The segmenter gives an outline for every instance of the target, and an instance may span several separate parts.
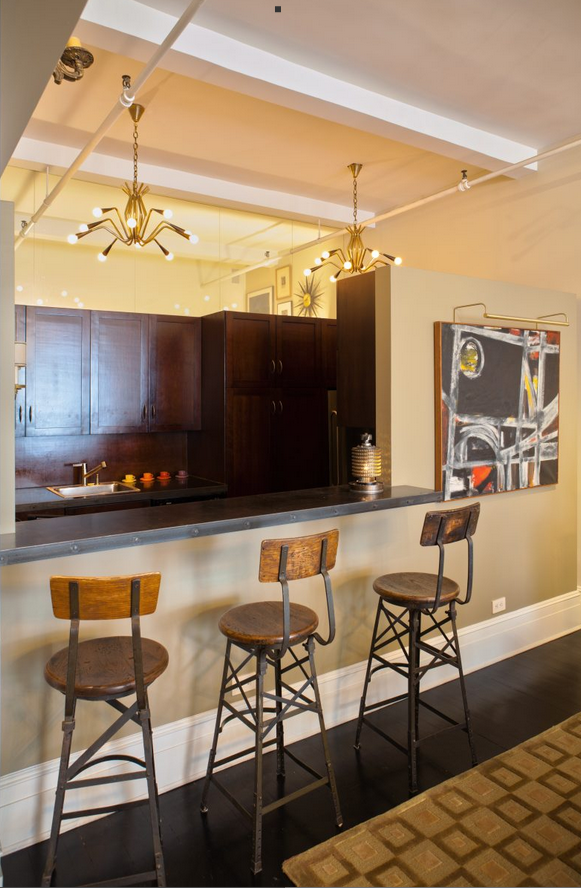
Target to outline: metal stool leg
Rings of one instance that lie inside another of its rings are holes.
[[[65,797],[67,777],[72,743],[72,737],[75,726],[74,711],[72,716],[66,717],[61,726],[64,732],[55,800],[48,853],[41,883],[43,887],[50,886],[56,862],[61,823]]]
[[[310,669],[313,682],[312,684],[315,697],[317,712],[319,720],[320,732],[323,748],[328,778],[334,805],[337,827],[343,827],[343,821],[339,801],[334,771],[331,760],[320,695],[314,657],[314,640],[312,635],[305,646],[308,652]]]
[[[264,722],[264,676],[266,672],[266,652],[264,648],[258,648],[256,658],[257,663],[256,680],[256,691],[255,714],[256,721],[255,756],[255,776],[253,822],[253,852],[251,867],[253,874],[258,874],[262,868],[262,828],[263,806],[263,744]]]
[[[223,710],[231,648],[231,642],[228,640],[225,654],[223,671],[220,689],[219,701],[211,750],[209,757],[206,775],[203,790],[200,809],[203,814],[208,813],[207,801],[210,784],[213,772],[221,726],[222,714]]]
[[[418,680],[417,692],[415,696],[415,726],[416,742],[419,743],[419,722],[420,694],[420,679]],[[417,641],[421,641],[421,611],[418,611],[417,634]],[[416,668],[419,668],[420,658],[420,653],[418,649],[418,654],[416,662]]]
[[[470,713],[468,705],[464,674],[462,665],[459,642],[456,625],[456,613],[455,602],[452,602],[449,609],[449,613],[451,621],[458,666],[460,685],[463,703],[466,726],[466,730],[468,737],[471,754],[472,766],[478,765],[478,760],[475,747]]]
[[[373,655],[376,639],[378,627],[382,609],[381,604],[381,600],[378,600],[378,604],[371,642],[362,696],[360,702],[359,712],[354,747],[356,750],[360,750],[360,739],[362,728],[368,688],[371,678]]]
[[[161,836],[161,822],[158,792],[155,771],[152,730],[148,701],[146,699],[146,708],[139,711],[138,715],[142,728],[144,752],[144,758],[146,765],[146,776],[149,800],[149,807],[155,863],[155,869],[157,876],[157,885],[163,888],[166,884],[166,879]]]
[[[283,778],[285,775],[284,749],[284,729],[283,720],[277,721],[276,729],[277,751],[277,776]],[[282,690],[281,659],[275,660],[275,693],[277,698],[276,705],[276,718],[279,719],[282,711]]]
[[[410,793],[417,793],[417,735],[418,713],[419,683],[419,649],[417,645],[419,629],[419,610],[409,610],[409,659],[408,682],[408,772]]]

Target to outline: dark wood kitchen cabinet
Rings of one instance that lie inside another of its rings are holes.
[[[148,431],[149,393],[148,315],[114,312],[91,312],[91,434],[116,433],[135,433]]]
[[[14,407],[15,415],[15,437],[23,437],[25,433],[26,399],[25,388],[22,388],[15,393]],[[23,305],[15,305],[15,331],[14,342],[26,342],[26,307]],[[22,368],[18,371],[19,375],[17,381],[23,383],[26,381],[25,372],[25,368]]]
[[[327,392],[322,366],[322,319],[222,312],[202,318],[202,431],[189,437],[189,458],[202,474],[227,483],[229,497],[327,485],[329,481],[328,456]]]
[[[59,308],[27,307],[26,314],[27,357],[24,419],[26,436],[71,435],[87,434],[89,430],[90,317],[90,313],[84,310]]]
[[[200,377],[201,323],[199,318],[151,315],[149,319],[149,377],[150,383],[149,430],[163,432],[199,429],[201,418],[201,382]]]
[[[111,312],[91,312],[91,433],[135,433],[155,431],[176,431],[200,428],[200,319]]]

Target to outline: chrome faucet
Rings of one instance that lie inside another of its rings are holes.
[[[73,464],[73,468],[78,468],[81,470],[80,475],[83,486],[87,486],[87,479],[95,475],[95,483],[99,484],[99,471],[102,469],[107,467],[106,461],[103,461],[87,472],[87,463],[84,462]]]

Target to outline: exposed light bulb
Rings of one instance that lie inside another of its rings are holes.
[[[199,236],[195,234],[189,234],[189,238],[188,236],[189,241],[193,244],[195,244],[199,242]]]
[[[205,295],[204,297],[204,301],[208,302],[210,301],[210,297],[209,295]]]
[[[127,224],[130,229],[134,229],[137,225],[137,221],[135,218],[131,217],[127,219]]]
[[[323,260],[326,260],[330,258],[330,254],[329,251],[325,250],[326,251],[323,251],[321,255]]]
[[[137,242],[136,241],[134,245],[136,249],[141,249],[142,247],[143,246],[139,243]]]
[[[233,309],[237,309],[238,307],[238,303],[234,302],[233,304],[232,302],[232,307]]]
[[[22,285],[18,285],[16,288],[17,292],[23,292],[24,287]]]
[[[43,305],[44,300],[41,298],[40,298],[36,300],[36,304],[39,305]]]
[[[86,223],[82,223],[79,227],[79,231],[85,233],[89,231],[88,225]]]
[[[331,275],[329,279],[331,281],[329,282],[335,283],[337,279],[334,275]]]
[[[79,302],[77,306],[78,308],[82,308],[84,307],[84,303],[83,302]]]
[[[225,311],[229,311],[229,306],[224,306],[223,309]]]
[[[74,297],[74,303],[79,303],[79,297]]]
[[[68,291],[66,290],[62,290],[61,293],[61,297],[67,297],[68,295]]]
[[[185,308],[184,310],[184,314],[187,315],[191,314],[190,313],[190,309],[189,308]]]
[[[172,252],[168,252],[165,256],[166,261],[171,261],[174,259],[174,255]]]
[[[103,210],[99,207],[95,207],[92,211],[93,216],[96,218],[100,218],[103,214]]]
[[[402,263],[402,258],[398,256],[397,256],[394,261],[394,264],[397,265],[401,265]]]
[[[73,244],[77,243],[78,239],[77,235],[75,234],[72,234],[68,235],[67,240],[69,244]]]
[[[171,219],[173,216],[173,211],[169,209],[165,209],[163,212],[163,215],[165,219]]]
[[[175,309],[178,310],[180,309],[180,305],[179,303],[175,303],[174,306]]]
[[[377,259],[378,258],[380,254],[378,250],[374,249],[371,254],[371,255],[373,259]]]
[[[107,261],[107,257],[103,252],[99,253],[97,257],[100,262],[105,262]]]
[[[350,260],[346,260],[343,265],[343,267],[345,270],[349,270],[352,268],[352,264]]]
[[[316,257],[314,261],[315,263],[315,265],[320,266],[322,263],[322,258],[318,257]]]
[[[308,277],[311,273],[312,273],[310,268],[305,268],[303,274]]]

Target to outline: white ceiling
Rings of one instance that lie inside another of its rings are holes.
[[[342,227],[351,218],[351,181],[346,165],[354,160],[365,164],[359,180],[360,220],[456,184],[464,167],[471,179],[483,171],[499,169],[576,135],[581,129],[581,72],[578,46],[581,33],[581,0],[345,0],[280,0],[281,13],[274,12],[274,0],[207,0],[137,98],[148,107],[140,127],[140,176],[155,192],[215,205],[254,209],[261,213]],[[68,166],[118,99],[122,72],[136,77],[190,0],[88,0],[75,32],[94,53],[96,61],[79,84],[47,85],[12,159],[17,165],[59,173]],[[123,114],[81,169],[81,179],[115,185],[131,176],[131,121]],[[48,4],[35,9],[37,19],[51,15]],[[529,168],[514,175],[535,175]]]

